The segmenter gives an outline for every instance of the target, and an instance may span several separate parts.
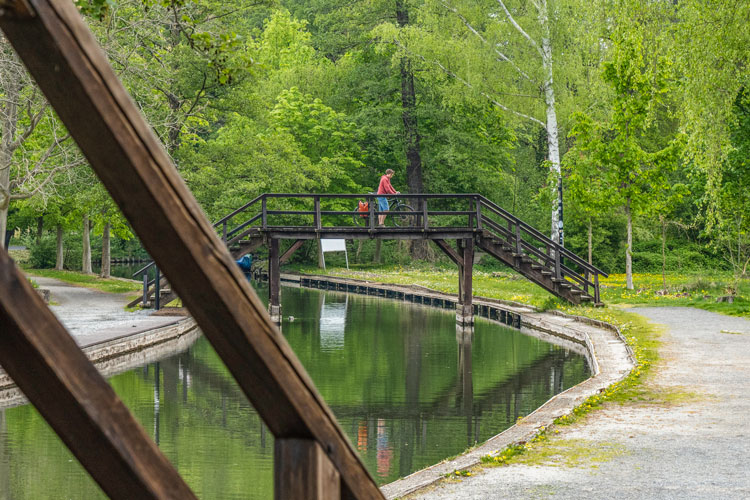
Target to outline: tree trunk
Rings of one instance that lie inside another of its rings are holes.
[[[631,201],[629,196],[626,199],[625,211],[627,219],[627,236],[626,259],[626,280],[627,282],[626,287],[629,291],[634,289],[632,275],[632,220]]]
[[[101,266],[100,277],[105,278],[111,278],[111,264],[110,241],[110,224],[108,221],[104,226],[102,237],[102,245]]]
[[[42,215],[37,218],[37,228],[36,241],[37,245],[41,244],[41,242],[43,234],[43,224],[44,220]]]
[[[10,170],[13,154],[16,147],[14,143],[17,131],[18,117],[18,104],[20,96],[20,84],[15,70],[4,72],[2,80],[3,84],[1,90],[4,94],[2,108],[0,112],[1,128],[2,137],[0,141],[0,247],[5,247],[8,211],[10,200]]]
[[[364,240],[362,239],[361,238],[358,242],[357,250],[356,253],[355,258],[358,264],[360,261],[360,256],[363,246]]]
[[[666,232],[666,219],[662,216],[660,220],[662,228],[662,271],[663,285],[663,289],[665,292],[667,288],[666,281],[666,259],[665,254]]]
[[[376,242],[374,258],[374,262],[378,264],[382,263],[381,262],[381,244],[382,240],[377,238]]]
[[[402,57],[400,61],[402,116],[404,127],[404,139],[407,164],[406,176],[407,188],[410,193],[424,193],[420,147],[420,138],[416,113],[416,94],[414,84],[414,75],[408,58]],[[409,23],[409,14],[404,0],[396,0],[396,16],[399,27],[406,27]],[[411,246],[411,254],[414,259],[425,259],[427,255],[427,240],[413,240]],[[421,212],[423,200],[418,200],[412,208]]]
[[[83,219],[83,234],[82,271],[83,273],[92,274],[91,254],[90,233],[90,229],[89,216],[84,214]]]
[[[593,236],[592,219],[590,216],[588,219],[588,263],[592,266],[593,240]]]
[[[55,270],[63,270],[64,266],[64,256],[63,233],[63,229],[61,224],[56,225],[56,261]]]
[[[559,135],[555,105],[555,98],[553,86],[553,63],[547,7],[546,2],[541,2],[539,13],[539,21],[544,34],[542,41],[542,60],[545,78],[543,87],[546,107],[546,125],[548,149],[548,159],[550,163],[550,170],[556,180],[551,187],[551,196],[553,201],[551,213],[551,239],[563,245],[564,243],[562,186],[559,144]]]

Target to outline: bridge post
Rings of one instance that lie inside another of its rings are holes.
[[[269,241],[269,259],[268,272],[269,294],[269,313],[272,321],[277,324],[281,324],[280,285],[280,262],[279,247],[280,241],[272,237]]]
[[[473,238],[468,238],[463,240],[463,244],[458,248],[463,251],[463,261],[459,268],[459,294],[456,315],[456,320],[457,324],[462,326],[473,325],[473,297],[472,282],[473,270],[474,242]]]

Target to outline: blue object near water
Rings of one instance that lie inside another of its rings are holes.
[[[247,273],[251,272],[252,261],[252,257],[249,253],[240,259],[236,261],[238,265],[242,270],[243,272]]]

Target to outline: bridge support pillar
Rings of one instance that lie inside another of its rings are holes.
[[[456,308],[456,321],[458,325],[468,326],[474,324],[473,311],[473,300],[472,279],[473,271],[474,241],[472,237],[464,240],[458,240],[459,251],[462,255],[462,261],[459,265],[459,293],[458,302]]]
[[[269,294],[269,313],[272,321],[278,325],[282,322],[280,298],[281,293],[280,286],[280,258],[279,245],[280,241],[277,239],[269,239],[269,257],[268,272]]]

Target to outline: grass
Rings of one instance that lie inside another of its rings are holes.
[[[533,466],[540,465],[563,467],[581,467],[598,468],[599,463],[610,460],[615,457],[626,453],[625,447],[619,443],[594,441],[579,439],[555,439],[547,433],[541,433],[528,443],[515,446],[494,457],[483,457],[482,462],[485,466],[494,467],[511,463]]]
[[[716,299],[732,294],[733,280],[731,273],[722,272],[709,275],[702,273],[689,274],[683,273],[667,273],[667,286],[664,288],[661,274],[635,274],[633,279],[634,283],[634,290],[627,290],[625,274],[615,274],[601,281],[602,287],[602,300],[609,304],[632,305],[660,305],[693,307],[734,316],[750,316],[750,280],[741,280],[735,294],[733,303],[720,302]]]
[[[671,273],[667,275],[667,288],[663,289],[661,274],[634,274],[634,290],[626,290],[625,274],[614,274],[601,280],[601,300],[607,305],[634,306],[638,305],[694,307],[734,316],[750,316],[750,280],[741,280],[733,302],[717,302],[718,297],[726,296],[733,282],[731,273],[717,273],[708,277],[703,273]],[[414,266],[387,265],[375,267],[371,265],[352,265],[350,269],[330,267],[325,271],[313,266],[299,266],[295,269],[306,274],[319,274],[405,285],[418,285],[448,293],[456,293],[459,285],[456,267],[439,264],[420,263]],[[514,272],[475,269],[473,281],[473,293],[477,296],[520,302],[532,305],[543,310],[564,308],[567,304]]]
[[[57,279],[71,284],[94,289],[110,293],[131,293],[141,291],[142,285],[138,282],[117,278],[101,278],[96,275],[70,271],[61,271],[46,269],[29,269],[24,272],[33,277],[44,277]]]

